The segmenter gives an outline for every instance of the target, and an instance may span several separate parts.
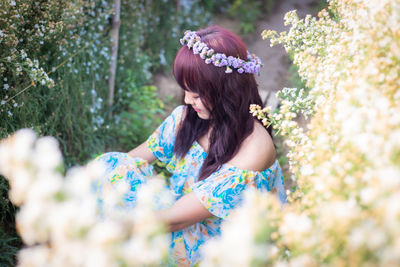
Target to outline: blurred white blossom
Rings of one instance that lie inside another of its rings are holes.
[[[100,217],[99,210],[99,197],[94,189],[103,176],[105,169],[101,163],[94,161],[83,167],[75,167],[69,170],[64,178],[58,169],[62,162],[62,157],[56,140],[51,137],[44,137],[37,139],[32,130],[26,129],[18,131],[7,139],[0,141],[0,173],[10,181],[10,199],[20,208],[16,216],[17,229],[26,246],[18,254],[18,266],[129,266],[160,265],[167,257],[169,242],[164,226],[157,219],[155,211],[157,207],[153,200],[156,195],[165,197],[164,202],[171,206],[173,199],[166,193],[164,180],[156,178],[150,179],[148,183],[138,189],[141,197],[133,210],[122,210],[118,212],[106,211]],[[113,190],[106,191],[102,197],[110,208],[121,202],[123,195],[129,188],[126,184],[122,183]]]

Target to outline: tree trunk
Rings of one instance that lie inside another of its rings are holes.
[[[110,71],[110,76],[108,82],[109,91],[107,104],[108,108],[111,108],[113,104],[114,93],[115,87],[115,80],[117,63],[118,49],[119,32],[120,24],[120,0],[114,0],[114,9],[115,13],[113,17],[112,24],[111,36],[112,42],[111,58]],[[110,117],[112,116],[112,112],[110,110]]]

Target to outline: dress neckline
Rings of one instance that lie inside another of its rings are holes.
[[[252,173],[257,175],[258,174],[263,173],[267,171],[273,171],[273,167],[274,169],[278,161],[277,158],[272,165],[266,169],[261,171],[248,170],[244,170],[239,168],[234,165],[227,163],[222,164],[220,169],[223,169],[224,167],[237,170],[237,171],[244,172]],[[201,151],[205,155],[204,159],[207,155],[207,153],[204,149],[198,142],[196,139],[194,142],[194,147]]]

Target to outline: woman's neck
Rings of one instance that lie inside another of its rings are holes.
[[[210,139],[212,128],[211,126],[207,131],[207,133],[200,137],[197,141],[199,144],[207,154],[208,152],[210,143]]]

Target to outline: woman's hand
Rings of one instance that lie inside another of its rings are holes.
[[[178,200],[171,208],[164,210],[158,211],[158,216],[160,220],[166,224],[170,232],[174,232],[182,229],[213,216],[203,205],[196,196],[194,192],[191,192]]]
[[[148,148],[146,140],[145,142],[128,152],[128,154],[132,157],[138,157],[145,160],[149,163],[152,163],[156,158],[153,154],[151,150]]]

